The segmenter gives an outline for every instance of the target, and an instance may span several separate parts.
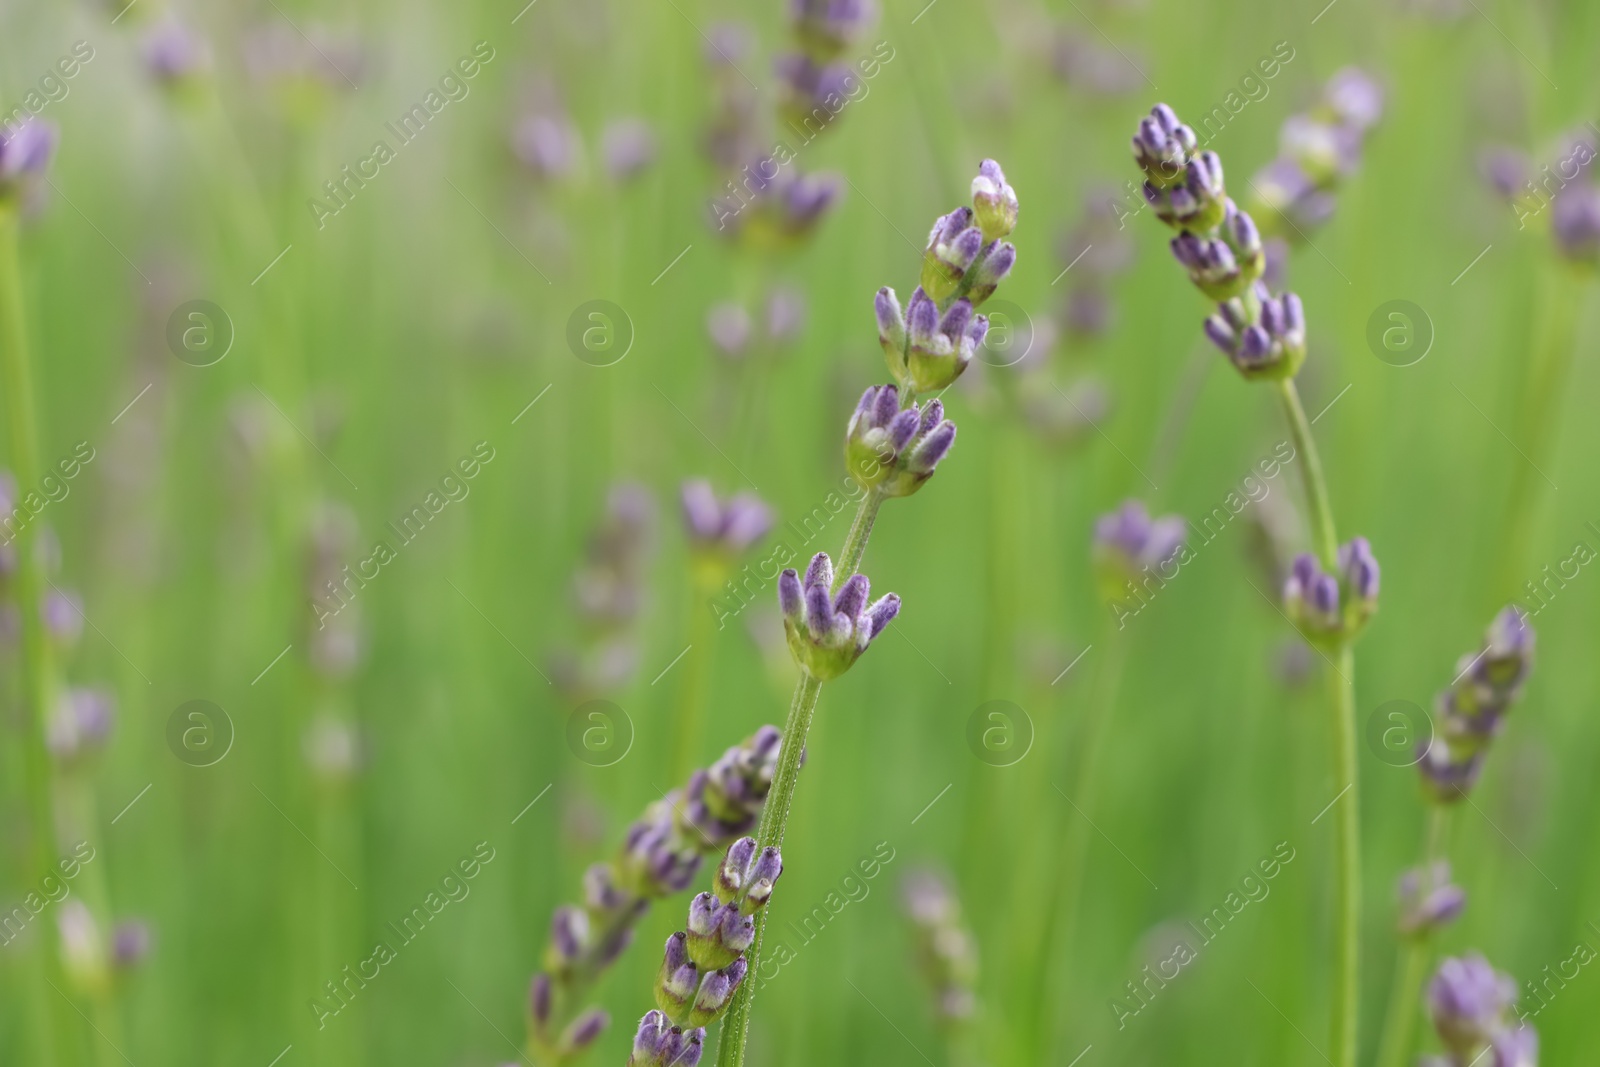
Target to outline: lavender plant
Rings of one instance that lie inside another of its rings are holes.
[[[32,379],[33,369],[26,324],[27,306],[22,289],[21,234],[23,213],[50,164],[57,140],[54,126],[30,117],[0,129],[0,391],[4,396],[10,461],[22,492],[31,492],[41,473]],[[57,698],[54,649],[41,612],[45,583],[38,525],[29,523],[15,537],[15,593],[18,610],[23,723],[23,763],[28,805],[32,820],[24,863],[31,880],[50,870],[58,858],[57,824],[47,737]],[[76,1025],[67,1007],[52,1000],[46,982],[61,973],[48,950],[42,947],[30,953],[29,997],[34,1001],[29,1017],[38,1023],[31,1046],[41,1062],[56,1062],[56,1034],[71,1033]]]
[[[1528,467],[1515,469],[1504,513],[1506,524],[1496,589],[1503,596],[1517,595],[1516,582],[1523,574],[1540,509],[1536,504],[1545,478],[1539,473],[1559,422],[1559,404],[1566,395],[1576,352],[1577,319],[1600,265],[1600,184],[1595,181],[1594,163],[1600,148],[1592,129],[1584,129],[1562,139],[1565,158],[1539,169],[1523,154],[1509,148],[1491,152],[1484,165],[1491,184],[1507,201],[1519,229],[1549,227],[1554,254],[1530,279],[1537,303],[1527,348],[1530,353],[1516,436],[1527,445]]]
[[[1478,652],[1460,657],[1455,680],[1435,700],[1438,735],[1418,742],[1418,765],[1423,792],[1430,805],[1421,863],[1401,877],[1398,887],[1398,931],[1404,942],[1398,952],[1378,1067],[1401,1067],[1411,1049],[1422,982],[1429,958],[1431,933],[1454,920],[1467,903],[1464,891],[1450,881],[1450,867],[1442,855],[1448,838],[1450,812],[1476,785],[1488,749],[1531,672],[1535,638],[1525,610],[1511,604],[1496,615]]]
[[[724,1016],[749,969],[744,954],[755,938],[755,913],[765,906],[784,867],[778,848],[759,849],[753,838],[743,837],[732,844],[715,875],[712,892],[700,892],[689,905],[687,930],[678,932],[668,938],[654,993],[658,1008],[644,1014],[637,1031],[628,1067],[695,1067],[702,1055],[706,1027]]]
[[[621,687],[633,673],[637,658],[634,629],[644,601],[643,572],[650,553],[654,520],[654,504],[647,490],[635,484],[618,484],[608,493],[605,515],[590,536],[583,561],[572,579],[572,597],[578,621],[576,645],[557,648],[550,659],[554,683],[575,704]]]
[[[1480,954],[1443,960],[1428,988],[1430,1010],[1436,1032],[1447,1054],[1423,1060],[1423,1067],[1470,1067],[1476,1063],[1490,1067],[1537,1067],[1538,1051],[1537,1033],[1522,1020],[1514,1024],[1509,1017],[1516,998],[1516,983],[1511,977],[1495,970]]]
[[[1360,167],[1364,142],[1383,115],[1384,91],[1372,77],[1358,68],[1348,67],[1335,72],[1310,110],[1290,117],[1281,128],[1280,154],[1251,180],[1256,212],[1266,221],[1268,233],[1303,239],[1330,218],[1337,207],[1337,191]]]
[[[718,593],[737,564],[739,556],[768,534],[773,522],[773,511],[753,493],[742,493],[720,500],[709,483],[703,480],[690,480],[681,485],[680,502],[692,560],[687,649],[699,651],[684,667],[675,726],[675,754],[672,770],[674,775],[685,773],[700,742],[705,704],[705,681],[709,674],[713,643],[711,625],[714,613],[705,607]]]
[[[609,1018],[598,1008],[580,1006],[590,986],[629,946],[638,923],[653,901],[680,892],[692,883],[704,856],[721,851],[755,826],[773,782],[782,737],[776,728],[766,725],[745,741],[728,749],[709,769],[695,771],[686,784],[649,806],[643,817],[630,826],[621,850],[611,861],[591,866],[584,876],[585,903],[560,907],[553,916],[544,969],[535,975],[529,989],[528,1056],[537,1067],[551,1067],[573,1061],[603,1032]]]
[[[1144,195],[1158,217],[1178,231],[1170,246],[1197,288],[1220,307],[1205,325],[1206,334],[1247,380],[1270,381],[1279,394],[1302,465],[1314,554],[1298,562],[1284,588],[1285,610],[1306,639],[1329,661],[1333,719],[1332,750],[1336,791],[1349,791],[1335,811],[1338,867],[1335,976],[1332,1018],[1332,1062],[1338,1067],[1353,1067],[1358,1045],[1360,890],[1359,796],[1355,743],[1352,643],[1376,607],[1379,567],[1364,539],[1339,545],[1321,461],[1294,381],[1306,352],[1306,324],[1300,301],[1293,293],[1273,295],[1261,281],[1266,263],[1260,232],[1252,219],[1227,196],[1220,156],[1197,150],[1196,136],[1166,104],[1159,104],[1140,123],[1132,144],[1134,157],[1145,174]]]
[[[976,989],[979,964],[976,941],[962,917],[960,903],[946,878],[931,869],[913,871],[904,881],[902,892],[903,910],[912,927],[917,966],[930,989],[934,1019],[950,1047],[953,1063],[975,1062],[968,1047],[971,1025],[977,1010]]]
[[[780,575],[779,600],[790,650],[799,670],[770,797],[756,837],[763,848],[781,848],[808,733],[824,683],[846,672],[899,612],[901,601],[894,593],[870,603],[870,584],[859,568],[881,505],[893,495],[906,495],[927,480],[954,442],[955,430],[936,399],[917,407],[918,392],[944,390],[962,374],[987,331],[987,318],[974,312],[1014,267],[1016,248],[1005,240],[1018,220],[1018,197],[995,160],[983,160],[971,186],[972,203],[935,220],[923,256],[920,282],[903,310],[893,288],[880,288],[874,301],[880,341],[895,383],[867,390],[846,433],[845,456],[849,473],[863,486],[863,496],[836,564],[824,553],[816,554],[803,577],[791,568]],[[724,1026],[717,1067],[742,1067],[754,985],[742,986]],[[755,939],[746,955],[753,967],[760,958],[766,913],[757,918]],[[889,447],[875,456],[863,451],[863,440],[881,430]],[[887,393],[900,409],[892,418],[878,419],[878,413]],[[929,451],[929,441],[939,442],[936,459]]]

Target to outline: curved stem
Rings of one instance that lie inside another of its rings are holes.
[[[33,823],[30,854],[26,861],[26,881],[31,885],[54,867],[58,848],[49,754],[44,741],[53,700],[51,652],[41,617],[43,578],[35,545],[38,527],[31,523],[16,531],[5,529],[17,557],[16,592],[20,629],[26,782]],[[20,220],[17,205],[9,200],[0,203],[0,385],[3,389],[11,467],[17,483],[18,501],[35,492],[39,473],[33,385],[20,274],[19,234]],[[48,1062],[56,1062],[59,1040],[76,1029],[62,1006],[43,983],[28,981],[37,1028],[35,1049]],[[50,937],[35,940],[36,977],[61,978]]]
[[[873,489],[866,492],[846,537],[846,541],[836,561],[834,585],[835,592],[850,577],[857,572],[879,510],[885,498],[878,490]]]
[[[782,847],[807,738],[823,683],[802,670],[785,724],[777,767],[759,825],[757,839],[760,847]],[[745,957],[748,964],[747,977],[735,994],[735,1001],[723,1023],[716,1067],[742,1067],[759,960],[770,909],[765,907],[757,914],[755,938]],[[884,496],[874,488],[864,495],[837,560],[835,572],[835,589],[858,570]]]
[[[1347,639],[1337,646],[1330,679],[1335,786],[1340,798],[1336,804],[1336,898],[1334,999],[1331,1013],[1332,1061],[1336,1067],[1355,1067],[1359,1030],[1361,877],[1360,873],[1359,802],[1352,650]],[[1325,569],[1337,567],[1337,538],[1324,469],[1293,378],[1279,382],[1281,396],[1297,451],[1303,459],[1303,480],[1314,547]]]
[[[1285,379],[1279,383],[1280,393],[1297,451],[1303,459],[1303,482],[1306,494],[1314,548],[1325,568],[1332,568],[1336,562],[1337,539],[1325,476],[1312,432],[1293,379]]]
[[[1376,1067],[1404,1067],[1413,1042],[1414,1030],[1431,947],[1425,935],[1417,935],[1407,939],[1397,955],[1395,973]],[[1440,857],[1448,813],[1444,805],[1431,805],[1428,819],[1422,859],[1424,864],[1430,864]]]
[[[1058,862],[1050,884],[1058,887],[1051,904],[1044,909],[1042,926],[1033,949],[1034,996],[1028,1019],[1030,1033],[1026,1035],[1029,1062],[1042,1062],[1053,1034],[1044,1031],[1050,1021],[1060,1021],[1060,1013],[1049,1012],[1049,1005],[1068,1003],[1067,991],[1059,987],[1059,969],[1051,969],[1051,961],[1069,958],[1083,883],[1085,861],[1098,790],[1106,725],[1115,707],[1126,665],[1128,644],[1125,635],[1113,630],[1106,635],[1106,657],[1096,678],[1094,692],[1084,717],[1068,787],[1076,791],[1077,801],[1067,801],[1075,809],[1067,815],[1069,821],[1056,856]]]
[[[1360,971],[1361,864],[1359,833],[1359,797],[1353,681],[1353,652],[1347,642],[1337,650],[1335,669],[1329,676],[1332,695],[1335,782],[1339,789],[1349,793],[1335,804],[1337,867],[1335,945],[1336,968],[1332,1017],[1332,1060],[1336,1067],[1355,1067],[1358,1045],[1358,1019]]]
[[[821,691],[821,681],[802,671],[785,724],[777,770],[763,811],[758,833],[758,844],[780,848],[786,828],[807,736]],[[723,1023],[716,1067],[742,1067],[751,1010],[757,979],[757,969],[770,909],[764,908],[757,913],[755,939],[745,954],[749,969],[735,996],[735,1001]]]

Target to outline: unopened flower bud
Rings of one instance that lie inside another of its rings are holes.
[[[690,958],[703,971],[727,967],[750,946],[754,937],[754,920],[743,913],[737,903],[722,903],[710,893],[700,893],[690,904],[687,927],[687,947]]]
[[[709,974],[701,985],[688,1019],[689,1025],[699,1027],[706,1026],[720,1018],[731,1004],[732,999],[748,970],[748,963],[740,957],[724,968]]]
[[[1315,644],[1329,645],[1354,639],[1376,609],[1379,584],[1379,566],[1366,539],[1358,537],[1340,547],[1337,554],[1337,574],[1324,573],[1314,557],[1304,553],[1296,558],[1284,586],[1285,611],[1307,640]]]
[[[998,163],[990,158],[981,162],[978,174],[971,183],[974,215],[981,229],[984,241],[992,241],[1009,235],[1015,227],[1019,211],[1019,203],[1014,189],[1008,184]]]
[[[1181,123],[1173,110],[1165,103],[1154,106],[1149,117],[1142,119],[1132,142],[1133,156],[1150,181],[1158,188],[1166,188],[1184,181],[1186,166],[1197,145],[1197,140],[1192,129]]]
[[[766,903],[782,870],[781,854],[776,847],[758,849],[754,838],[745,837],[734,843],[717,872],[714,890],[717,898],[726,904],[735,904],[744,915],[752,914]]]
[[[1454,921],[1464,908],[1467,899],[1464,890],[1450,882],[1450,866],[1444,860],[1407,871],[1397,885],[1398,909],[1398,927],[1401,934],[1410,937],[1424,937]]]
[[[986,317],[973,315],[971,302],[965,299],[955,300],[941,317],[935,302],[920,286],[913,294],[906,313],[908,337],[907,362],[907,379],[918,392],[936,392],[949,386],[964,372],[987,333],[988,323]]]
[[[891,593],[868,605],[869,585],[866,575],[857,573],[844,583],[836,597],[831,597],[832,567],[827,553],[818,553],[808,568],[803,582],[794,569],[787,569],[779,577],[779,601],[784,613],[786,635],[793,658],[808,674],[821,681],[841,676],[900,611],[900,597]]]
[[[1263,284],[1257,283],[1253,292],[1221,302],[1217,313],[1206,320],[1204,329],[1207,336],[1229,359],[1236,369],[1247,379],[1280,380],[1293,377],[1304,362],[1306,351],[1306,329],[1303,306],[1297,294],[1285,293],[1278,297],[1268,295]],[[1252,318],[1252,304],[1256,310]]]
[[[889,496],[907,496],[920,488],[948,452],[955,439],[956,425],[943,418],[943,404],[936,399],[901,410],[895,385],[871,386],[863,395],[847,427],[845,451],[847,469],[864,489],[877,489]]]

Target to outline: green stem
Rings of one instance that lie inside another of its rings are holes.
[[[1336,899],[1334,996],[1331,1017],[1333,1067],[1356,1067],[1359,1027],[1361,878],[1360,872],[1359,803],[1352,649],[1347,639],[1334,648],[1335,658],[1330,678],[1335,784],[1341,795],[1336,805]],[[1331,570],[1337,566],[1337,539],[1324,470],[1293,378],[1280,381],[1280,393],[1297,451],[1302,458],[1303,479],[1314,546],[1324,568]]]
[[[836,563],[834,585],[835,592],[850,577],[857,572],[879,510],[885,498],[877,489],[868,490],[858,509]]]
[[[807,736],[821,691],[821,681],[802,671],[785,724],[777,771],[763,811],[757,841],[763,847],[781,847]],[[747,976],[735,996],[735,1000],[723,1024],[716,1067],[742,1067],[755,988],[758,983],[757,969],[770,909],[764,908],[757,913],[755,939],[746,953],[748,964]]]
[[[789,818],[805,746],[823,683],[802,670],[785,724],[777,768],[758,828],[757,840],[761,847],[781,847]],[[760,956],[770,907],[757,912],[755,940],[745,954],[748,965],[747,977],[735,995],[734,1003],[723,1023],[716,1067],[742,1067]],[[835,572],[835,589],[857,572],[884,496],[874,488],[864,495],[837,560]]]
[[[1285,379],[1279,383],[1280,393],[1297,451],[1303,459],[1303,479],[1312,530],[1313,545],[1325,569],[1336,565],[1337,541],[1325,476],[1312,432],[1293,379]]]
[[[1533,357],[1522,405],[1519,439],[1525,442],[1527,455],[1514,467],[1506,512],[1505,548],[1500,555],[1500,573],[1496,581],[1497,599],[1515,598],[1517,579],[1525,576],[1530,543],[1536,528],[1549,445],[1558,432],[1560,411],[1574,358],[1576,324],[1589,277],[1562,261],[1548,267],[1540,289],[1544,308],[1535,318],[1535,335],[1531,340]]]
[[[50,758],[44,741],[53,700],[51,650],[41,620],[43,578],[36,549],[37,524],[27,524],[14,537],[17,561],[16,588],[20,633],[27,789],[34,822],[28,884],[36,884],[56,863],[57,847]],[[36,491],[39,470],[33,388],[20,275],[19,233],[20,221],[17,204],[10,198],[0,203],[0,386],[5,392],[4,412],[8,426],[11,465],[21,497]],[[70,1034],[77,1028],[47,982],[29,981],[32,1015],[38,1027],[35,1048],[46,1062],[56,1062],[57,1038]],[[62,985],[52,938],[40,937],[34,944],[36,975]]]
[[[1056,869],[1049,883],[1058,887],[1053,901],[1043,911],[1043,924],[1036,941],[1032,988],[1036,991],[1029,1019],[1028,1062],[1041,1062],[1052,1035],[1045,1033],[1046,1022],[1059,1021],[1062,1013],[1048,1011],[1050,1005],[1068,1003],[1067,991],[1059,988],[1061,969],[1051,967],[1052,961],[1070,957],[1082,887],[1086,856],[1099,785],[1105,727],[1116,705],[1127,660],[1128,640],[1118,631],[1107,634],[1105,658],[1095,680],[1095,688],[1081,726],[1068,785],[1076,794],[1076,810],[1065,813],[1068,821],[1057,855]]]
[[[1332,1023],[1332,1060],[1336,1067],[1355,1067],[1357,1055],[1360,963],[1361,863],[1359,832],[1359,798],[1353,677],[1353,652],[1347,641],[1337,649],[1335,669],[1328,675],[1332,693],[1335,782],[1350,793],[1335,805],[1337,870],[1336,903],[1336,969]]]
[[[1420,934],[1407,939],[1397,955],[1395,972],[1381,1045],[1375,1067],[1404,1067],[1414,1040],[1414,1028],[1418,1016],[1422,985],[1425,980],[1431,947],[1426,936]],[[1430,809],[1423,852],[1423,864],[1429,865],[1440,856],[1448,811],[1443,805],[1435,804]]]

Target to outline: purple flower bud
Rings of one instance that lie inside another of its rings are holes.
[[[65,763],[81,758],[104,747],[115,721],[115,700],[107,690],[75,686],[60,692],[47,729],[46,742],[52,753]]]
[[[552,181],[569,177],[577,170],[581,153],[577,132],[566,118],[554,115],[534,114],[521,119],[511,133],[511,148],[514,156],[540,181]]]
[[[832,561],[826,552],[819,552],[814,556],[807,569],[804,579],[804,584],[809,587],[819,585],[826,587],[831,587],[833,576]]]
[[[540,971],[534,975],[530,985],[529,1002],[531,1016],[540,1029],[549,1021],[551,1009],[552,985],[550,976]]]
[[[1186,173],[1186,165],[1197,144],[1193,131],[1181,123],[1171,108],[1163,103],[1152,109],[1151,116],[1142,120],[1132,143],[1134,158],[1150,181],[1159,188],[1171,187],[1182,181]]]
[[[1399,931],[1406,936],[1425,936],[1455,920],[1466,905],[1466,896],[1461,888],[1451,883],[1449,864],[1443,860],[1430,865],[1409,870],[1402,877],[1397,885]]]
[[[874,638],[898,615],[901,605],[901,598],[896,594],[891,593],[880,599],[869,608],[867,614],[870,621],[870,629],[867,635],[867,640]]]
[[[157,80],[169,86],[209,73],[212,61],[210,49],[205,40],[183,23],[169,16],[151,27],[144,35],[141,48],[144,65]]]
[[[904,351],[906,346],[907,324],[894,290],[884,286],[875,294],[874,307],[881,345],[884,349],[891,371],[898,378],[904,375]]]
[[[1008,184],[998,163],[990,158],[980,162],[978,175],[972,180],[971,189],[975,217],[981,230],[983,241],[992,241],[1010,234],[1016,225],[1019,209],[1019,203],[1014,189]]]
[[[1587,184],[1574,184],[1563,189],[1556,195],[1552,212],[1552,228],[1559,253],[1571,261],[1591,265],[1600,265],[1600,188]]]
[[[601,133],[601,154],[606,170],[613,181],[622,183],[632,180],[648,168],[655,158],[657,149],[655,137],[647,123],[638,118],[625,118],[611,121]]]
[[[780,575],[778,585],[780,610],[786,620],[792,625],[798,625],[801,618],[803,607],[802,587],[797,572],[792,568],[784,570]]]
[[[851,618],[858,616],[868,600],[870,592],[870,584],[866,575],[858,573],[851,576],[841,588],[834,602],[833,611]]]
[[[560,1043],[563,1050],[568,1054],[574,1054],[586,1048],[596,1040],[609,1024],[609,1015],[600,1008],[591,1008],[579,1015],[567,1028]]]
[[[771,512],[760,499],[750,494],[739,494],[724,502],[717,499],[709,484],[700,479],[684,482],[681,494],[685,522],[690,540],[694,547],[701,551],[732,556],[741,553],[763,537],[771,527]]]
[[[1141,584],[1153,573],[1162,579],[1170,577],[1174,561],[1183,551],[1187,523],[1180,517],[1172,514],[1153,521],[1141,501],[1130,499],[1113,512],[1102,516],[1096,522],[1093,538],[1093,555],[1100,578],[1102,597],[1110,602],[1122,598],[1128,583]]]
[[[1538,1067],[1538,1034],[1524,1021],[1516,1027],[1503,1030],[1495,1036],[1491,1043],[1493,1058],[1485,1067]]]
[[[1460,958],[1445,958],[1428,986],[1428,997],[1435,1028],[1446,1047],[1458,1055],[1471,1056],[1490,1043],[1505,1026],[1505,1017],[1516,997],[1516,985],[1512,979],[1498,972],[1480,955],[1473,954]]]
[[[554,956],[553,969],[561,970],[562,966],[577,961],[590,939],[590,928],[587,914],[580,908],[568,905],[557,908],[552,918],[550,947]]]
[[[717,351],[731,360],[741,359],[747,353],[751,332],[751,324],[749,315],[742,306],[734,303],[719,303],[708,311],[706,322],[707,334]]]
[[[769,295],[766,307],[766,329],[768,339],[775,348],[781,348],[793,342],[804,328],[806,317],[806,303],[803,293],[796,288],[781,287],[773,290]]]
[[[152,938],[148,924],[139,920],[127,920],[117,924],[113,930],[111,952],[112,963],[119,970],[127,971],[139,966],[151,951]]]

